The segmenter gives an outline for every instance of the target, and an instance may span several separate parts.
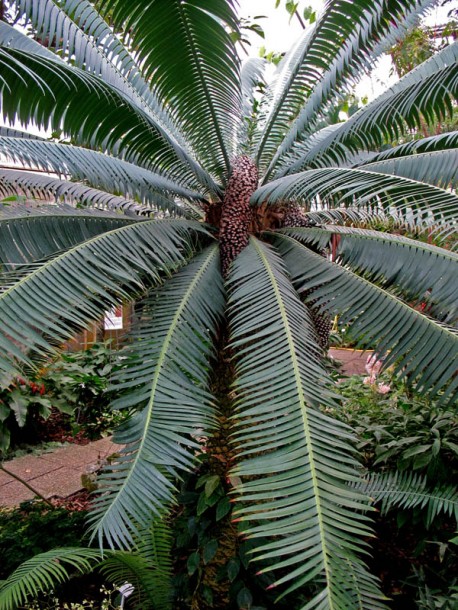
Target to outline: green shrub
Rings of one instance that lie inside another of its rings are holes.
[[[354,429],[358,438],[357,446],[363,457],[365,465],[370,468],[396,469],[401,471],[412,470],[425,473],[432,482],[453,481],[454,474],[458,473],[458,413],[442,406],[436,401],[423,397],[395,378],[385,373],[372,383],[364,383],[363,376],[353,376],[342,381],[337,388],[342,400],[339,408],[335,409],[334,415]],[[388,388],[387,393],[380,393]]]
[[[104,433],[111,433],[114,426],[122,420],[123,416],[117,411],[112,411],[109,406],[115,396],[109,387],[111,375],[120,368],[120,360],[117,351],[112,349],[109,342],[96,344],[86,350],[61,354],[54,362],[47,367],[45,375],[45,383],[58,402],[58,406],[70,407],[73,415],[73,428],[75,432],[83,429],[90,438],[97,438]]]
[[[70,430],[74,435],[81,431],[90,439],[98,438],[102,435],[111,433],[115,425],[125,417],[118,411],[111,410],[109,406],[115,394],[109,390],[110,376],[121,366],[117,351],[111,349],[109,342],[104,342],[83,351],[62,354],[29,380],[15,379],[6,381],[2,388],[0,380],[0,453],[7,453],[10,447],[23,443],[32,443],[37,437],[37,422],[48,419],[53,409],[70,416]]]
[[[0,556],[2,560],[0,564],[0,580],[4,579],[22,562],[37,554],[56,547],[69,546],[80,546],[84,538],[85,522],[87,511],[72,512],[64,508],[50,508],[45,502],[23,502],[18,509],[0,509]]]
[[[351,426],[356,434],[356,444],[368,473],[387,473],[405,481],[411,476],[426,477],[429,491],[452,487],[456,484],[458,469],[458,413],[440,405],[438,401],[424,398],[387,372],[373,378],[354,375],[341,381],[337,387],[341,400],[333,415]],[[458,567],[456,520],[452,515],[442,513],[429,520],[428,515],[428,503],[406,502],[399,506],[393,505],[387,514],[383,511],[383,500],[376,505],[381,510],[376,519],[376,537],[374,548],[373,570],[381,576],[384,591],[394,600],[390,603],[391,610],[453,610],[457,609],[456,575]]]

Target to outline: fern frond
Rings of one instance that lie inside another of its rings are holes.
[[[179,202],[158,192],[149,197],[149,205],[143,205],[130,198],[118,196],[102,190],[92,188],[87,185],[36,173],[14,170],[0,170],[0,198],[18,194],[33,199],[61,204],[63,203],[116,211],[126,214],[152,216],[165,210],[173,216],[200,217],[203,213],[193,205],[189,205],[183,200]]]
[[[118,551],[112,553],[100,564],[100,570],[110,581],[121,585],[127,582],[133,585],[133,591],[129,599],[129,605],[133,605],[136,610],[171,610],[172,590],[172,533],[170,527],[164,519],[158,519],[146,530],[141,531],[134,550],[130,552]]]
[[[281,252],[291,274],[294,285],[300,293],[314,288],[313,296],[319,306],[335,315],[339,315],[343,323],[349,324],[363,345],[371,344],[380,353],[384,354],[389,350],[384,362],[385,367],[392,365],[402,376],[409,375],[417,382],[417,390],[439,394],[442,401],[452,401],[458,394],[458,378],[456,374],[458,359],[458,335],[455,329],[447,327],[425,316],[382,288],[347,269],[329,261],[287,236],[273,233],[272,240]]]
[[[394,508],[410,509],[418,507],[426,511],[426,523],[429,528],[439,514],[444,514],[452,517],[458,522],[458,488],[453,485],[441,485],[431,488],[426,477],[417,473],[396,471],[394,472],[369,473],[357,487],[363,493],[372,498],[373,502],[380,504],[382,513],[385,514]]]
[[[330,246],[331,236],[338,236],[338,243],[335,252],[340,264],[344,265],[385,287],[400,288],[412,303],[426,302],[429,309],[432,305],[434,310],[441,319],[451,325],[456,321],[458,302],[458,284],[454,281],[458,274],[458,254],[449,251],[439,247],[404,237],[376,231],[344,227],[329,226],[321,228],[285,228],[278,232],[291,236],[301,243],[313,245],[319,250]]]
[[[103,551],[93,549],[68,547],[54,549],[34,556],[20,565],[0,586],[0,610],[13,610],[25,604],[29,597],[36,597],[40,592],[48,590],[60,583],[67,581],[74,572],[85,573],[91,572],[101,561],[103,556]]]
[[[310,209],[311,204],[320,208],[349,207],[353,208],[366,207],[386,213],[394,213],[410,226],[430,227],[435,232],[445,231],[448,226],[453,223],[458,213],[458,196],[453,193],[425,183],[406,178],[372,172],[357,168],[326,168],[306,171],[279,179],[257,189],[251,197],[252,204],[260,204],[266,201],[270,204],[280,201],[291,201],[303,203]]]
[[[167,221],[145,220],[105,232],[74,246],[48,261],[0,294],[0,315],[2,322],[0,333],[0,370],[15,372],[21,362],[32,366],[31,358],[35,355],[48,355],[54,351],[53,345],[59,345],[72,336],[76,328],[84,328],[90,321],[98,319],[108,307],[115,305],[123,298],[128,298],[127,288],[131,291],[130,295],[143,292],[146,287],[159,283],[165,274],[181,265],[193,253],[195,236],[206,230],[201,225],[187,221],[175,220]]]

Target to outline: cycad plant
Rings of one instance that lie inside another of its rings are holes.
[[[380,587],[365,565],[371,529],[350,430],[327,414],[335,399],[323,357],[327,317],[338,315],[363,345],[374,347],[422,392],[439,394],[444,402],[457,397],[457,254],[428,242],[357,227],[358,222],[387,222],[428,236],[430,242],[453,241],[457,211],[457,132],[414,141],[405,138],[422,124],[438,122],[453,111],[458,91],[458,42],[442,50],[342,124],[328,124],[328,111],[432,3],[428,0],[327,0],[319,17],[286,54],[260,100],[256,92],[263,67],[261,60],[241,62],[234,42],[239,28],[233,0],[16,0],[9,8],[23,29],[0,23],[0,82],[3,118],[58,132],[61,141],[43,139],[13,127],[1,129],[0,152],[22,168],[0,170],[0,188],[4,198],[16,193],[75,205],[74,213],[49,207],[5,210],[0,221],[1,293],[0,371],[7,377],[28,372],[76,332],[124,299],[136,300],[137,312],[125,354],[125,366],[112,382],[122,393],[114,407],[132,409],[132,417],[117,431],[116,440],[124,446],[117,461],[104,473],[92,518],[93,531],[103,544],[128,549],[152,521],[174,518],[180,480],[205,461],[208,497],[219,484],[230,497],[223,500],[214,550],[204,559],[204,573],[223,567],[241,538],[251,540],[253,562],[280,597],[294,591],[290,602],[305,609],[385,608]],[[193,604],[228,607],[227,590],[210,602],[200,599]]]

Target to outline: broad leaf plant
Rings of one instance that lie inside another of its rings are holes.
[[[327,113],[434,2],[427,0],[326,0],[320,15],[283,57],[272,80],[260,87],[264,65],[261,59],[242,60],[237,46],[238,18],[234,0],[19,0],[6,3],[18,26],[0,22],[0,86],[3,127],[0,134],[0,154],[10,162],[0,168],[0,193],[3,198],[20,195],[61,205],[4,205],[0,221],[0,374],[6,380],[41,366],[66,340],[124,300],[136,301],[136,315],[124,349],[125,365],[111,382],[121,393],[114,407],[132,411],[114,438],[123,446],[116,461],[103,474],[91,521],[92,533],[106,547],[131,550],[144,530],[173,516],[182,479],[207,457],[211,476],[219,476],[232,502],[227,529],[253,541],[252,563],[258,563],[280,597],[308,590],[302,610],[382,609],[386,603],[378,581],[366,566],[372,532],[369,505],[354,449],[352,431],[328,415],[336,400],[326,360],[327,321],[338,315],[363,347],[371,347],[420,391],[452,404],[458,396],[457,255],[453,249],[458,211],[458,131],[415,140],[412,134],[451,115],[458,96],[458,41],[446,46],[344,122],[330,125]],[[59,137],[35,136],[32,124]]]

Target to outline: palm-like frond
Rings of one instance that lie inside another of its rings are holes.
[[[435,225],[433,231],[445,230],[458,214],[458,196],[443,189],[410,179],[351,168],[326,168],[306,171],[279,179],[257,189],[251,199],[252,203],[259,204],[265,201],[272,203],[280,201],[291,201],[304,203],[308,208],[319,203],[321,208],[332,207],[369,207],[376,211],[389,212],[393,209],[399,217],[403,217],[406,224],[424,226]]]
[[[158,204],[156,208],[151,200],[149,206],[139,204],[133,200],[111,194],[101,190],[92,188],[82,184],[51,177],[46,175],[16,170],[0,170],[0,197],[7,197],[14,194],[22,194],[33,199],[37,198],[43,201],[58,203],[62,202],[101,209],[117,211],[135,216],[140,215],[151,216],[160,210],[166,210],[178,216],[200,215],[202,212],[192,204],[185,202],[175,202],[159,193],[152,197]]]
[[[445,115],[453,113],[453,102],[458,96],[458,43],[453,43],[410,72],[388,90],[352,116],[327,138],[322,140],[303,154],[300,146],[295,160],[293,151],[289,154],[288,162],[281,171],[277,172],[276,177],[297,172],[306,167],[321,167],[338,164],[345,159],[349,151],[356,151],[360,148],[373,149],[380,146],[387,140],[395,139],[405,132],[406,126],[412,129],[420,127],[422,117],[428,122],[440,121]]]
[[[273,233],[274,242],[282,253],[297,289],[301,292],[314,288],[313,297],[322,308],[340,316],[343,323],[351,324],[353,331],[364,345],[375,344],[377,351],[382,354],[390,350],[385,360],[385,367],[394,364],[396,370],[417,380],[417,389],[426,392],[438,392],[443,389],[442,400],[453,400],[458,394],[458,380],[456,373],[458,358],[458,335],[456,331],[439,324],[409,306],[391,294],[350,271],[326,260],[290,238]]]
[[[329,246],[333,235],[339,236],[336,253],[340,263],[386,286],[397,286],[413,301],[417,303],[425,301],[441,309],[449,325],[456,321],[458,302],[458,285],[455,279],[458,275],[458,254],[446,250],[426,243],[417,241],[401,236],[375,231],[333,226],[321,228],[287,228],[279,231],[305,244],[312,244],[320,250]]]
[[[458,491],[455,485],[439,485],[433,488],[428,485],[427,478],[416,473],[395,471],[397,472],[372,473],[368,474],[358,488],[364,493],[371,497],[375,503],[380,503],[382,513],[386,513],[395,507],[409,509],[418,507],[426,511],[426,522],[429,527],[440,513],[451,516],[458,522]]]
[[[199,155],[205,167],[220,177],[230,169],[230,157],[234,154],[233,143],[240,115],[239,59],[227,28],[237,30],[237,21],[230,2],[219,0],[209,3],[205,0],[171,0],[163,5],[145,0],[111,0],[102,4],[102,14],[108,10],[114,25],[127,33],[147,79],[152,78],[152,88],[163,102],[173,100],[173,112],[187,138]],[[149,9],[154,3],[154,11]]]
[[[48,209],[47,213],[11,217],[7,214],[0,213],[0,265],[4,271],[16,266],[40,260],[101,234],[136,222],[132,219],[110,216],[98,211],[92,214],[79,212],[54,213]]]
[[[413,140],[388,149],[378,153],[372,153],[368,162],[376,162],[390,159],[406,157],[422,153],[443,151],[450,150],[454,150],[458,148],[458,131],[452,131],[424,138]],[[333,127],[340,127],[338,125]],[[365,160],[362,165],[366,163]]]
[[[115,402],[114,407],[136,407],[137,413],[115,434],[115,441],[127,445],[119,459],[101,478],[102,493],[97,502],[92,518],[100,539],[106,538],[110,546],[129,546],[139,529],[148,527],[151,519],[151,511],[157,515],[163,513],[174,497],[174,482],[180,469],[190,469],[199,446],[195,438],[196,434],[204,434],[212,422],[211,398],[207,390],[208,362],[212,352],[211,339],[216,331],[215,327],[224,305],[218,250],[214,245],[175,276],[163,288],[144,303],[141,327],[133,336],[133,344],[123,353],[130,358],[115,382],[115,388],[129,390],[128,394]],[[203,295],[211,293],[214,298],[210,308]]]
[[[107,308],[128,297],[127,288],[134,294],[143,292],[146,286],[159,283],[164,275],[181,264],[192,251],[192,242],[196,233],[202,230],[202,226],[186,221],[163,221],[147,220],[139,223],[130,224],[95,237],[73,247],[40,266],[0,294],[0,315],[2,319],[0,342],[2,349],[0,356],[0,370],[15,372],[17,367],[14,357],[21,362],[30,363],[29,349],[45,355],[53,350],[51,344],[59,344],[71,337],[76,328],[84,328],[88,322],[99,318]]]
[[[446,188],[456,189],[458,185],[458,149],[425,153],[419,153],[409,157],[381,160],[376,162],[372,161],[359,166],[359,167],[372,172],[379,172],[385,174],[405,177],[416,181],[420,181]]]
[[[250,58],[242,64],[241,74],[242,112],[242,116],[239,129],[238,142],[239,153],[248,153],[251,149],[253,133],[256,123],[253,115],[253,111],[255,99],[255,89],[260,82],[264,82],[263,73],[266,66],[266,60],[259,58]]]
[[[48,590],[58,584],[66,581],[70,578],[71,574],[76,572],[85,573],[92,571],[102,559],[104,551],[93,549],[68,547],[55,549],[36,555],[19,566],[0,586],[0,610],[14,610],[19,606],[25,604],[30,596],[37,596],[40,592]]]
[[[423,2],[410,1],[388,5],[378,0],[363,0],[350,2],[346,0],[328,0],[322,13],[315,24],[304,33],[301,40],[279,66],[279,73],[270,93],[272,101],[267,113],[267,118],[260,134],[256,157],[262,168],[269,164],[265,174],[266,180],[279,158],[287,152],[304,131],[311,131],[320,113],[330,101],[364,70],[372,66],[376,57],[390,46],[406,27],[412,24],[412,18],[422,13],[431,2],[427,0]]]
[[[316,580],[323,583],[305,608],[383,608],[376,583],[367,573],[363,563],[353,552],[359,547],[358,536],[370,534],[366,518],[353,514],[352,509],[366,510],[366,499],[347,486],[357,475],[348,429],[324,415],[317,406],[332,402],[321,365],[308,314],[292,287],[279,257],[267,246],[253,239],[236,261],[229,277],[231,344],[236,349],[237,391],[235,441],[237,445],[239,464],[232,473],[243,480],[235,491],[242,506],[236,509],[237,518],[244,523],[243,533],[250,538],[261,539],[254,557],[271,561],[271,569],[288,568],[288,573],[275,581],[275,586],[292,580],[289,591]],[[356,588],[348,582],[348,569],[360,575]],[[274,534],[275,540],[265,540]]]
[[[197,180],[207,189],[214,191],[218,190],[212,178],[162,125],[160,121],[140,102],[133,101],[119,89],[103,79],[77,67],[67,64],[57,56],[6,24],[0,22],[0,60],[2,67],[0,86],[3,114],[12,122],[19,118],[26,125],[31,119],[40,127],[62,130],[80,143],[128,155],[139,163],[148,161],[152,169],[167,167],[170,175],[179,180],[193,183]],[[24,99],[19,107],[16,102],[19,95]]]
[[[16,129],[10,127],[0,126],[0,137],[11,137],[16,138],[35,139],[42,140],[45,139],[37,135]]]
[[[202,199],[200,193],[188,189],[159,174],[124,160],[85,148],[53,142],[2,137],[0,141],[0,152],[8,158],[32,169],[39,168],[46,172],[55,173],[85,181],[94,187],[98,187],[110,192],[122,192],[128,197],[135,197],[155,208],[174,211],[178,208],[175,196],[185,198],[183,205],[185,211],[187,205],[197,214],[199,205],[193,205],[191,200]]]
[[[15,0],[15,4],[20,14],[24,14],[26,18],[26,25],[32,25],[36,37],[42,42],[42,46],[50,48],[65,58],[71,58],[72,62],[109,82],[133,101],[137,103],[142,99],[142,106],[146,103],[157,118],[166,120],[166,112],[154,97],[147,84],[142,78],[134,60],[127,49],[87,0],[68,0],[58,3],[53,0]]]
[[[16,0],[16,4],[20,13],[24,13],[34,28],[36,36],[56,53],[62,54],[75,65],[103,79],[141,110],[150,115],[155,124],[159,125],[171,142],[175,142],[189,156],[189,147],[167,110],[159,101],[141,74],[131,54],[87,0],[68,0],[58,4],[53,0]]]
[[[76,573],[83,574],[98,570],[111,582],[120,587],[128,582],[134,587],[128,602],[138,610],[169,610],[171,606],[171,535],[166,525],[159,522],[151,529],[142,533],[142,538],[136,551],[128,552],[78,547],[59,548],[36,555],[23,563],[4,581],[0,582],[0,610],[14,610],[19,606],[23,606],[31,598],[36,598],[41,593],[69,580]]]
[[[407,230],[415,232],[420,238],[427,236],[429,232],[434,231],[434,227],[426,223],[412,226],[412,217],[407,217],[401,213],[399,215],[395,208],[391,208],[383,209],[377,206],[365,205],[354,207],[351,205],[348,207],[339,207],[332,209],[315,209],[307,211],[306,207],[303,208],[303,213],[313,225],[336,225],[378,229],[381,226],[396,233],[401,233]],[[450,236],[456,233],[456,226],[452,217],[449,222],[440,227],[441,239],[445,239]],[[452,239],[450,247],[453,250],[457,249]]]
[[[173,565],[172,557],[173,545],[173,538],[170,524],[162,520],[158,520],[143,534],[137,544],[138,553],[148,561],[155,568],[149,580],[152,586],[148,587],[148,583],[141,584],[144,591],[150,591],[150,596],[155,600],[158,610],[167,610],[170,606],[172,585]]]
[[[128,552],[76,547],[59,548],[36,555],[23,563],[4,581],[0,582],[0,610],[15,610],[18,606],[22,606],[31,598],[36,598],[39,594],[67,581],[76,573],[88,573],[97,569],[111,582],[120,587],[128,582],[134,587],[128,602],[138,610],[169,610],[171,606],[171,578],[172,572],[171,549],[172,541],[170,529],[162,520],[148,530],[143,532],[134,552]]]
[[[172,537],[170,529],[163,520],[157,520],[151,528],[142,532],[134,552],[117,551],[109,554],[100,566],[100,570],[110,581],[121,585],[127,582],[133,585],[133,591],[129,599],[129,605],[133,605],[136,610],[145,610],[149,607],[153,610],[170,610],[172,597]]]
[[[79,67],[88,65],[94,73],[101,75],[104,59],[130,84],[153,112],[165,121],[168,117],[167,112],[159,102],[151,90],[149,85],[142,75],[131,52],[109,25],[100,15],[93,4],[86,0],[64,0],[58,4],[50,0],[14,0],[20,11],[25,13],[33,25],[37,34],[48,42],[48,46],[63,50],[68,56],[73,57]]]

